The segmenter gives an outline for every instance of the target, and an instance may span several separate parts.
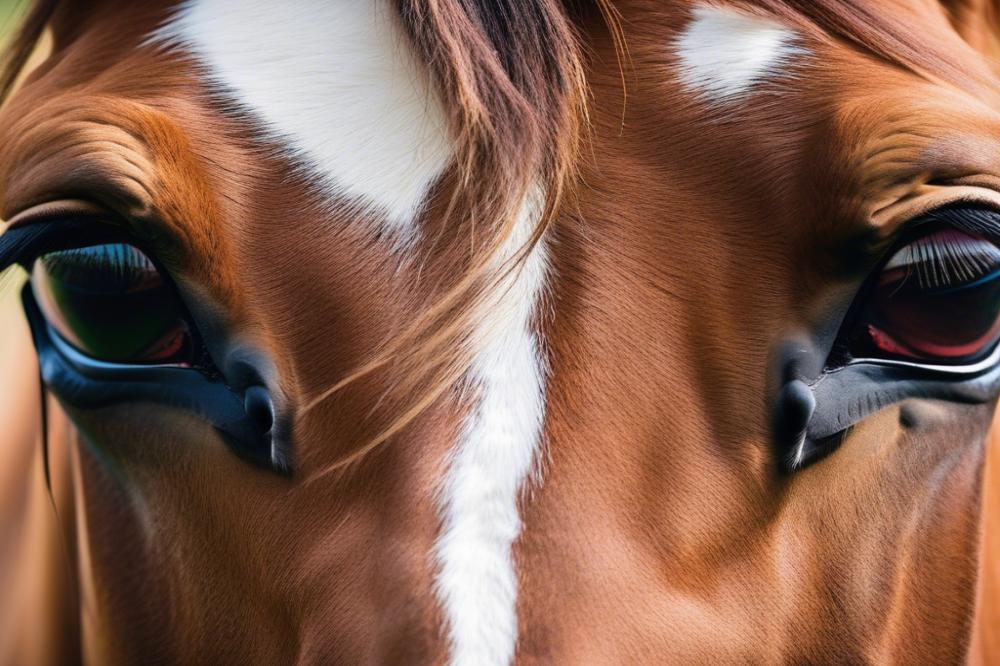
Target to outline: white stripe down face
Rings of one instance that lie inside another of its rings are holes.
[[[388,0],[310,0],[293,4],[256,0],[194,0],[186,3],[153,39],[181,47],[194,55],[206,78],[260,124],[301,165],[331,200],[363,209],[409,254],[421,251],[418,214],[430,187],[440,177],[454,153],[440,97],[429,83],[423,63],[417,62]],[[532,322],[546,278],[545,243],[538,243],[521,270],[512,272],[477,316],[471,336],[475,351],[467,384],[474,399],[448,459],[439,495],[442,526],[430,559],[437,576],[433,587],[444,616],[450,664],[505,665],[513,659],[517,637],[517,577],[511,549],[522,528],[517,502],[538,456],[545,405],[544,364]],[[535,192],[523,205],[516,228],[497,260],[502,263],[530,238],[541,211],[541,193]]]

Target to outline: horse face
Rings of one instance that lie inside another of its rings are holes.
[[[467,350],[461,382],[417,398],[393,389],[413,377],[405,363],[370,364],[468,270],[475,227],[455,225],[455,192],[471,186],[459,167],[450,93],[417,58],[418,49],[387,5],[317,3],[305,12],[274,6],[239,14],[226,2],[199,1],[184,6],[89,4],[56,12],[54,53],[2,111],[0,173],[3,215],[39,255],[28,297],[44,375],[82,436],[74,452],[86,607],[84,648],[94,660],[283,660],[504,662],[513,657],[562,661],[958,658],[967,645],[973,602],[983,445],[993,410],[992,319],[923,340],[906,317],[933,324],[936,304],[961,319],[965,302],[937,294],[988,277],[997,167],[991,151],[997,99],[976,82],[991,74],[971,44],[987,43],[971,6],[958,35],[943,13],[916,3],[871,10],[876,38],[919,35],[939,69],[922,74],[838,37],[805,9],[621,2],[622,45],[598,11],[571,14],[587,50],[588,116],[574,196],[513,272],[487,285],[456,338]],[[112,327],[59,296],[90,266],[90,279],[114,277]],[[931,276],[921,257],[958,243],[967,260],[946,285],[902,284],[893,262]],[[530,238],[542,206],[529,194],[498,254],[507,259]],[[907,289],[909,310],[882,310],[895,288]],[[105,337],[130,325],[142,339]]]

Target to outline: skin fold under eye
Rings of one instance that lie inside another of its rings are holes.
[[[193,361],[192,332],[183,307],[171,282],[164,277],[150,259],[133,245],[113,243],[60,251],[43,255],[34,263],[31,281],[33,292],[48,322],[59,335],[83,353],[97,360],[117,363],[190,365]]]
[[[960,365],[975,362],[991,352],[1000,338],[1000,247],[984,237],[950,228],[942,228],[920,237],[897,251],[872,281],[866,301],[850,333],[849,346],[852,357]]]

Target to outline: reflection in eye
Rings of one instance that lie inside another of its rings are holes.
[[[186,312],[173,287],[147,256],[134,246],[116,243],[55,252],[44,255],[35,262],[32,273],[32,290],[48,322],[64,339],[86,355],[101,361],[132,364],[166,364],[191,365],[193,352],[192,335]]]
[[[851,332],[849,342],[851,355],[856,358],[889,359],[960,365],[976,362],[991,353],[1000,337],[1000,247],[987,239],[950,228],[936,230],[908,244],[891,257],[873,283],[862,311]]]

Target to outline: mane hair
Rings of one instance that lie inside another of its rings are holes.
[[[937,30],[923,29],[921,23],[933,17],[947,20],[944,6],[937,15],[932,8],[925,5],[919,16],[902,8],[896,12],[885,12],[885,0],[755,0],[754,4],[768,12],[786,19],[823,38],[840,40],[849,44],[859,51],[912,72],[930,80],[945,83],[978,93],[989,91],[993,84],[984,73],[966,71],[950,57],[956,48],[969,48],[957,33],[950,35]]]
[[[444,100],[457,146],[454,168],[456,187],[444,211],[448,230],[470,237],[467,256],[456,258],[458,279],[435,303],[365,365],[307,403],[300,412],[304,414],[347,385],[383,366],[390,365],[394,376],[392,392],[401,396],[416,396],[380,434],[331,468],[338,468],[357,460],[394,435],[464,377],[475,350],[469,337],[485,305],[540,240],[573,180],[581,132],[585,125],[585,79],[581,53],[568,12],[560,0],[506,0],[502,2],[451,0],[427,3],[416,0],[396,0],[399,15],[417,53],[428,66]],[[528,242],[511,256],[503,256],[522,209],[537,192],[544,200]]]

